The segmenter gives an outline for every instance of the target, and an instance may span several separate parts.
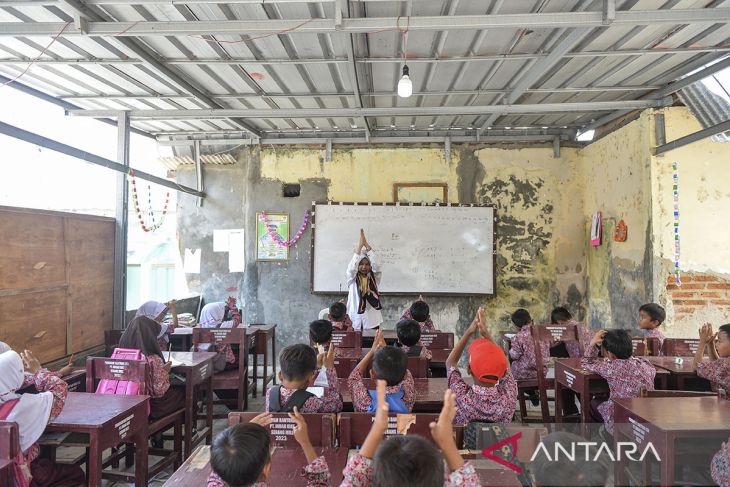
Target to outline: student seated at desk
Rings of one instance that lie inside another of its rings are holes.
[[[726,393],[730,392],[730,323],[720,326],[718,332],[714,332],[711,323],[706,323],[699,330],[699,342],[694,361],[698,376],[710,380],[715,385],[724,389]],[[713,480],[721,486],[730,486],[730,438],[723,445],[721,450],[713,457],[711,464],[711,473]],[[709,361],[703,361],[706,347],[709,352]]]
[[[373,363],[370,372],[371,378],[385,380],[387,385],[386,396],[391,412],[404,413],[411,412],[415,401],[415,386],[413,378],[408,368],[408,359],[404,351],[392,346],[386,346],[382,331],[378,329],[372,347],[351,373],[348,379],[348,386],[351,392],[354,412],[375,412],[377,407],[377,398],[375,390],[368,390],[363,382],[363,374],[372,360]]]
[[[148,301],[142,304],[136,311],[135,318],[142,316],[154,320],[162,326],[158,337],[158,342],[162,350],[166,349],[170,340],[169,336],[172,334],[178,325],[178,318],[177,313],[176,300],[172,300],[165,304],[155,301]],[[167,324],[162,323],[168,311],[171,313],[173,323]]]
[[[453,423],[456,412],[456,402],[454,394],[449,390],[445,390],[443,407],[437,422],[430,424],[432,437],[439,449],[424,438],[414,435],[396,435],[382,441],[388,426],[388,403],[385,399],[386,393],[386,382],[378,379],[377,388],[377,400],[378,406],[372,427],[359,452],[351,456],[343,473],[344,477],[341,487],[378,487],[414,485],[432,487],[468,487],[481,485],[477,473],[472,465],[461,457],[454,441]],[[445,472],[444,463],[448,466],[452,473]]]
[[[214,438],[210,453],[210,459],[212,470],[207,482],[207,487],[249,486],[256,487],[265,487],[272,467],[271,459],[270,436],[266,428],[272,421],[271,413],[264,413],[255,417],[248,423],[234,425],[221,432]],[[295,421],[294,436],[304,451],[308,465],[302,468],[301,475],[307,479],[307,486],[330,486],[330,473],[324,457],[317,457],[309,439],[306,421],[296,409],[293,414],[289,412],[289,417]]]
[[[551,323],[561,325],[574,325],[577,327],[578,335],[584,350],[588,348],[593,335],[589,328],[576,322],[573,318],[572,314],[563,306],[554,308],[551,312]],[[566,357],[580,358],[581,356],[579,345],[577,341],[570,341],[566,342],[557,342],[565,347],[564,353],[556,353],[556,349],[559,350],[554,344],[551,348],[551,356],[556,357]]]
[[[540,442],[545,447],[535,455],[530,468],[534,479],[533,487],[560,486],[602,486],[606,485],[611,466],[606,460],[606,455],[598,455],[598,450],[596,446],[587,444],[585,438],[563,431],[555,431],[544,437]],[[562,454],[561,449],[568,452],[574,451],[573,448],[581,453],[575,454],[572,458]],[[579,449],[585,444],[585,450]],[[544,450],[548,455],[539,452]]]
[[[615,330],[598,330],[591,341],[590,345],[585,352],[585,358],[581,360],[581,368],[598,374],[607,380],[609,388],[609,399],[595,398],[590,401],[590,417],[597,423],[603,422],[608,433],[613,435],[614,406],[613,398],[630,398],[639,397],[641,389],[654,390],[655,367],[645,359],[637,357],[632,357],[632,338],[626,330],[617,329]],[[601,345],[601,353],[605,360],[593,360],[596,356],[596,345]]]
[[[534,379],[537,377],[537,372],[536,355],[534,343],[530,330],[530,326],[534,324],[529,312],[525,309],[521,308],[515,311],[511,316],[511,321],[518,330],[516,334],[511,340],[511,347],[509,353],[511,361],[510,369],[515,380]],[[547,374],[550,352],[549,342],[541,342],[542,362],[542,373]]]
[[[353,324],[348,314],[346,305],[342,301],[338,301],[329,306],[328,318],[332,325],[333,329],[340,331],[353,331]]]
[[[119,347],[123,348],[140,350],[149,368],[149,380],[146,393],[150,395],[150,419],[158,419],[168,415],[180,408],[185,399],[184,389],[179,387],[171,387],[169,376],[172,363],[166,361],[160,349],[157,339],[161,325],[153,320],[143,317],[139,317],[132,320],[120,338]]]
[[[236,305],[236,299],[230,296],[225,303],[222,302],[210,303],[204,306],[201,311],[199,326],[201,328],[237,328],[241,322],[241,318],[240,313]],[[220,372],[224,370],[236,368],[236,357],[232,349],[229,345],[217,345],[214,350],[209,351],[215,351],[219,354],[213,361],[214,368],[215,372]],[[213,347],[213,344],[199,344],[199,350],[204,351]]]
[[[438,331],[432,321],[430,315],[430,309],[428,305],[424,300],[422,295],[419,295],[418,300],[412,303],[412,304],[403,314],[400,319],[400,321],[407,320],[415,320],[419,325],[421,329],[421,332],[434,332]]]
[[[484,310],[480,307],[476,316],[446,360],[448,387],[454,392],[458,409],[455,419],[457,424],[464,424],[474,421],[484,421],[504,423],[511,422],[517,403],[517,385],[509,369],[503,349],[492,340],[484,320]],[[473,386],[466,384],[458,368],[458,363],[470,337],[479,333],[485,338],[476,338],[469,346],[469,372],[475,382]]]
[[[317,354],[311,346],[303,344],[296,344],[284,348],[281,352],[279,361],[280,369],[278,375],[281,385],[271,386],[267,392],[265,402],[265,410],[271,412],[293,412],[295,405],[301,413],[336,413],[342,411],[343,403],[338,388],[338,381],[334,367],[335,347],[331,347],[326,356],[323,365],[326,370],[326,375],[328,384],[321,399],[306,389],[313,384],[318,373],[317,368]]]
[[[328,320],[321,319],[323,320],[316,320],[310,323],[309,328],[309,338],[315,345],[316,351],[320,354],[329,350],[330,344],[332,338],[333,324]]]
[[[70,374],[74,371],[73,363],[74,355],[72,354],[69,358],[68,363],[60,369],[55,372],[58,376],[62,378]],[[13,349],[4,342],[0,341],[0,354]],[[24,382],[31,383],[32,381],[32,375],[26,372]]]
[[[659,349],[661,350],[665,336],[658,327],[663,323],[666,317],[666,313],[663,307],[655,303],[647,303],[639,307],[639,318],[638,325],[640,329],[645,330],[644,336],[647,338],[657,338],[659,342]]]
[[[32,487],[54,486],[59,487],[76,487],[85,484],[85,475],[79,466],[57,464],[46,458],[39,458],[40,446],[36,443],[44,431],[47,424],[59,415],[63,408],[67,394],[67,384],[56,375],[41,367],[40,363],[31,352],[26,350],[21,355],[11,350],[0,353],[0,420],[15,422],[18,426],[20,447],[23,453],[14,461],[30,468],[29,475],[33,477],[26,479]],[[19,394],[15,391],[33,384],[39,393]],[[15,478],[16,485],[22,485],[21,479]]]
[[[398,341],[398,346],[405,352],[408,357],[422,357],[430,360],[433,357],[431,351],[426,347],[420,344],[421,330],[418,322],[414,320],[402,320],[396,324],[396,329]]]

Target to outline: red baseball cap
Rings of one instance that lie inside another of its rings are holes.
[[[506,371],[508,366],[507,359],[502,348],[490,340],[482,338],[473,340],[469,347],[469,366],[474,377],[481,381],[489,383],[496,383],[502,378]]]

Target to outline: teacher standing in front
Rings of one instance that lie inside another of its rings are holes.
[[[380,294],[378,288],[382,273],[374,252],[366,239],[363,228],[361,229],[359,242],[354,254],[347,268],[347,277],[346,281],[349,288],[347,306],[347,312],[353,324],[354,330],[377,329],[383,321],[381,310]]]

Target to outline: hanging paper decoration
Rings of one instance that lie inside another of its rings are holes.
[[[294,237],[288,240],[283,240],[273,227],[270,225],[265,212],[261,211],[261,221],[265,226],[270,236],[276,244],[286,247],[293,246],[299,239],[302,235],[308,224],[310,215],[308,209],[304,214],[302,223],[299,228]]]
[[[679,203],[678,180],[678,164],[675,160],[672,165],[673,169],[673,187],[672,185],[673,193],[674,234],[675,254],[675,270],[674,270],[677,286],[681,286],[680,259],[680,244],[679,221]]]
[[[168,207],[170,194],[168,191],[166,195],[165,203],[159,223],[155,221],[154,212],[152,207],[151,194],[151,188],[148,184],[148,209],[147,213],[152,222],[152,224],[148,226],[143,217],[139,205],[139,198],[137,192],[136,181],[133,169],[129,169],[129,174],[132,184],[132,191],[133,203],[141,228],[146,232],[153,232],[160,228],[164,223],[164,222]]]
[[[625,224],[624,220],[620,220],[617,224],[614,231],[614,241],[619,242],[625,242],[627,239],[627,233],[628,229],[626,224]]]

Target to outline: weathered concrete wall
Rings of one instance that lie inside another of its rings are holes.
[[[584,231],[582,241],[586,249],[587,259],[587,289],[590,306],[588,321],[593,328],[636,328],[639,305],[652,300],[651,190],[650,181],[650,112],[644,112],[639,119],[595,142],[581,150],[583,173],[583,219]],[[588,246],[592,214],[599,210],[603,212],[603,236],[602,245],[596,248]],[[615,226],[622,218],[628,227],[628,239],[624,242],[614,242],[613,235]]]
[[[728,211],[730,207],[730,190],[727,183],[730,179],[730,144],[715,142],[708,138],[652,158],[653,229],[655,242],[655,293],[667,302],[668,321],[666,333],[671,336],[692,337],[697,336],[697,328],[706,321],[719,325],[730,321],[730,230],[728,226]],[[700,124],[685,107],[673,107],[663,110],[667,141],[671,141],[701,129]],[[674,283],[674,229],[672,178],[674,161],[679,162],[680,234],[681,252],[680,263],[684,284],[678,288]]]

